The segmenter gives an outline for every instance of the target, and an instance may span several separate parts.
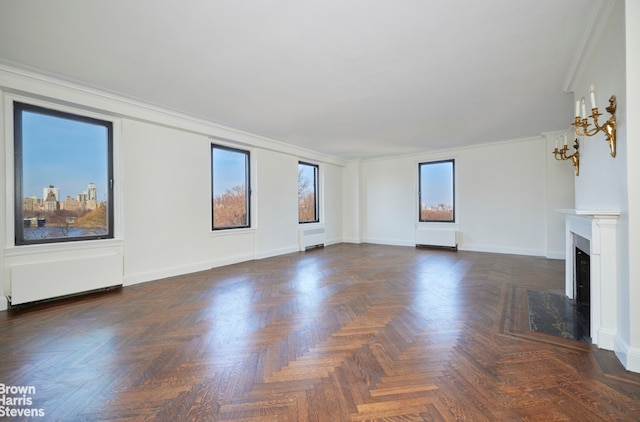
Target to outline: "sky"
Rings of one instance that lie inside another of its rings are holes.
[[[212,184],[212,188],[214,196],[222,194],[228,189],[241,185],[245,185],[246,181],[245,173],[247,156],[245,153],[221,148],[212,148],[212,161],[213,165]]]
[[[453,205],[453,183],[452,176],[453,164],[450,160],[445,162],[431,163],[427,165],[422,165],[420,174],[421,178],[420,182],[421,190],[421,202],[426,205],[434,205],[442,203]]]
[[[108,154],[107,127],[36,113],[29,111],[23,111],[23,196],[35,196],[42,199],[44,188],[50,185],[60,189],[60,201],[65,200],[68,195],[75,199],[77,194],[87,190],[88,184],[92,182],[96,185],[98,200],[107,200],[107,160]]]
[[[299,177],[303,180],[299,180],[299,183],[306,179],[307,184],[306,188],[304,192],[307,193],[312,193],[315,189],[314,180],[315,167],[308,165],[298,165]]]

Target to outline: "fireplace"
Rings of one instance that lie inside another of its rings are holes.
[[[583,237],[573,233],[574,255],[574,267],[573,271],[574,279],[574,299],[576,304],[581,305],[590,305],[590,290],[591,284],[590,275],[590,241]]]
[[[574,296],[573,317],[574,329],[576,333],[575,338],[585,341],[591,342],[591,317],[590,306],[591,302],[590,287],[590,257],[588,252],[589,248],[582,249],[576,245],[574,259],[575,266],[574,273]]]
[[[575,303],[581,305],[590,305],[590,258],[588,253],[576,247],[575,252]]]
[[[587,302],[589,306],[589,332],[592,343],[603,349],[614,350],[615,337],[618,329],[617,318],[617,220],[619,213],[604,211],[600,212],[590,211],[571,210],[566,212],[565,294],[577,304],[581,302]]]

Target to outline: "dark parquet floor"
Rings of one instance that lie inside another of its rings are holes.
[[[528,330],[527,290],[562,293],[564,262],[532,257],[386,246],[341,244],[315,250],[242,263],[111,291],[0,313],[0,382],[6,386],[32,386],[30,405],[12,407],[43,409],[44,418],[5,418],[9,420],[84,421],[614,421],[640,421],[640,374],[626,372],[612,354],[587,343]]]

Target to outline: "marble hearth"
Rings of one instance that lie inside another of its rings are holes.
[[[618,287],[617,254],[617,228],[618,212],[605,211],[563,210],[566,215],[565,234],[566,243],[565,292],[568,297],[573,299],[575,295],[575,274],[576,270],[575,257],[575,250],[576,246],[590,255],[590,331],[592,343],[603,349],[614,350],[614,343],[617,327],[617,291]]]

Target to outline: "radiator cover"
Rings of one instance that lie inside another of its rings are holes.
[[[10,267],[10,278],[11,288],[10,299],[11,305],[15,305],[70,295],[118,285],[122,285],[123,275],[123,256],[119,254],[110,254],[98,256],[81,257],[70,259],[22,264],[15,264]]]
[[[415,244],[418,246],[428,246],[452,248],[457,249],[458,243],[458,231],[453,228],[420,228],[416,230],[415,237]]]
[[[299,246],[301,251],[311,248],[325,245],[325,231],[324,227],[311,227],[309,228],[303,228],[299,229]]]

